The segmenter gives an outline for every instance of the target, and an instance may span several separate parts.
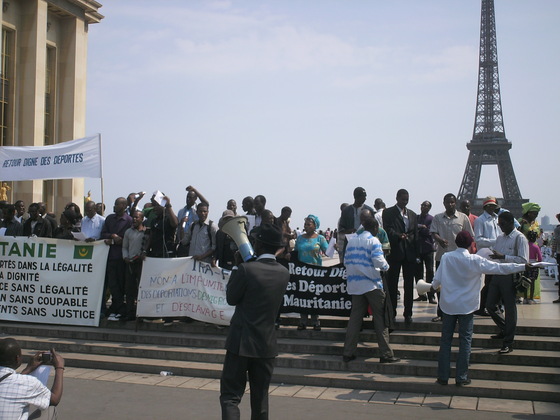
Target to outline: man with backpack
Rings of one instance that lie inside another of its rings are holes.
[[[192,256],[194,260],[201,261],[213,264],[213,257],[216,246],[216,234],[218,230],[218,226],[210,220],[208,218],[208,203],[198,203],[196,213],[198,217],[198,221],[192,224],[190,228],[181,242],[183,246],[189,246],[188,256]]]

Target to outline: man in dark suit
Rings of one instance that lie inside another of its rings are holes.
[[[40,216],[39,211],[39,205],[35,203],[30,204],[28,209],[29,217],[23,224],[23,236],[29,236],[34,235],[38,237],[52,237],[52,230],[50,222],[45,220]]]
[[[238,406],[244,394],[248,375],[251,392],[251,420],[268,420],[268,390],[274,366],[274,360],[277,355],[277,343],[275,322],[290,276],[288,270],[275,260],[274,253],[283,246],[282,233],[278,227],[270,224],[262,224],[255,236],[255,249],[256,259],[233,268],[227,287],[226,294],[228,304],[237,306],[231,320],[229,333],[226,342],[226,354],[221,378],[220,399],[223,420],[240,419],[240,412]]]
[[[373,215],[375,212],[372,208],[365,204],[367,196],[366,190],[362,187],[356,187],[353,192],[354,202],[353,204],[341,209],[341,215],[338,228],[338,234],[345,235],[355,233],[361,224],[360,217],[361,212],[365,209],[370,210]],[[344,238],[344,245],[340,257],[342,262],[344,259],[344,253],[346,248],[347,242],[346,238]]]
[[[387,277],[390,298],[393,305],[393,311],[395,317],[396,315],[398,282],[401,268],[402,267],[404,283],[404,314],[405,324],[409,325],[412,321],[413,294],[415,269],[419,251],[417,216],[414,212],[406,207],[409,200],[409,194],[405,189],[401,189],[397,192],[396,199],[397,202],[395,206],[385,209],[382,215],[383,222],[383,226],[388,235],[391,247],[391,251],[387,259],[390,266]]]

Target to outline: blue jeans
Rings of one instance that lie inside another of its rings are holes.
[[[473,329],[473,314],[459,315],[449,315],[442,312],[442,330],[438,360],[438,379],[448,381],[450,374],[450,366],[451,346],[455,327],[458,321],[459,327],[459,352],[456,364],[456,381],[464,381],[468,379],[468,369],[471,349],[471,345]]]

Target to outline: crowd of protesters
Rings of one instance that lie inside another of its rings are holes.
[[[369,208],[365,188],[357,187],[353,193],[353,204],[343,203],[337,228],[320,231],[320,218],[311,214],[305,218],[303,232],[290,227],[291,207],[284,206],[277,217],[266,206],[266,196],[245,197],[242,201],[242,212],[238,212],[236,200],[229,199],[218,223],[209,218],[209,201],[194,186],[187,186],[185,203],[176,214],[169,196],[156,192],[140,210],[139,204],[146,193],[134,193],[115,199],[112,213],[105,217],[103,204],[93,202],[89,193],[84,202],[84,216],[77,203],[68,203],[58,218],[48,211],[45,203],[32,203],[26,208],[21,199],[14,203],[0,202],[1,234],[7,236],[33,236],[73,240],[78,232],[86,242],[103,240],[109,247],[101,315],[111,321],[136,320],[135,304],[144,257],[165,258],[189,256],[196,260],[229,269],[234,268],[237,245],[222,229],[223,224],[240,213],[246,217],[249,238],[253,238],[265,224],[276,225],[282,233],[283,245],[276,253],[277,260],[296,260],[319,266],[330,242],[335,243],[340,260],[348,270],[348,291],[353,294],[353,303],[359,304],[360,314],[353,310],[351,332],[345,345],[344,362],[352,361],[363,310],[370,304],[377,322],[378,334],[384,347],[382,361],[397,362],[389,346],[387,330],[396,318],[401,277],[404,285],[403,314],[405,326],[413,323],[413,304],[423,301],[438,305],[434,322],[444,322],[438,383],[447,383],[450,343],[455,324],[459,322],[460,338],[465,347],[461,349],[458,383],[468,384],[465,361],[469,354],[473,315],[491,316],[499,330],[494,338],[503,340],[502,355],[512,351],[517,318],[516,303],[533,304],[540,299],[540,270],[524,265],[532,262],[560,260],[560,224],[552,238],[545,237],[537,221],[540,206],[535,203],[523,203],[523,216],[517,220],[492,197],[486,197],[483,202],[484,212],[478,216],[471,213],[471,203],[466,200],[458,204],[454,193],[443,196],[444,212],[431,216],[432,203],[423,201],[418,215],[408,207],[409,195],[403,188],[397,192],[394,206],[389,207],[378,197]],[[513,272],[524,267],[531,286],[520,293],[515,289]],[[482,291],[471,280],[468,290],[459,291],[459,276],[480,281],[480,274],[485,274]],[[423,280],[438,286],[414,298],[414,283]],[[478,252],[489,260],[507,264],[492,265],[467,256]],[[308,314],[301,314],[298,330],[308,327]],[[318,315],[311,315],[314,330],[321,331]],[[471,296],[467,306],[463,298],[456,298],[461,293]],[[555,265],[548,273],[558,279],[558,271]],[[471,268],[459,270],[460,265]]]

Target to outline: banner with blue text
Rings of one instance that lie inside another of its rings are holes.
[[[83,138],[47,146],[26,146],[20,147],[4,146],[0,147],[0,181],[13,181],[43,179],[98,178],[102,178],[101,153],[101,144],[100,135]]]
[[[108,251],[109,247],[102,241],[88,243],[69,240],[61,240],[46,238],[0,237],[0,319],[25,322],[76,325],[98,326],[99,322],[101,303]]]

